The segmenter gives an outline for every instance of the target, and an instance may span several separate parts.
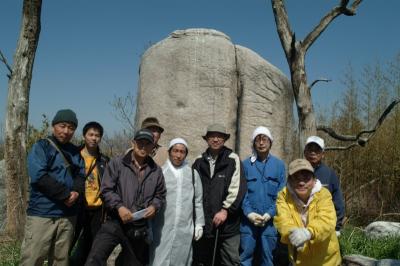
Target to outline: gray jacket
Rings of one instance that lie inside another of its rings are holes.
[[[146,168],[143,181],[140,183],[134,170],[132,164],[132,151],[128,151],[130,152],[112,159],[107,167],[102,180],[101,189],[101,196],[108,212],[113,216],[118,215],[118,208],[122,206],[126,207],[132,212],[138,211],[151,205],[155,207],[157,211],[165,204],[166,194],[166,186],[161,168],[155,163],[151,157],[148,157],[148,167]]]

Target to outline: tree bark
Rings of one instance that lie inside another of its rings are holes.
[[[40,20],[42,0],[24,0],[23,5],[22,23],[14,59],[12,74],[9,80],[8,91],[7,110],[5,128],[5,162],[7,218],[6,223],[5,232],[8,236],[19,239],[23,237],[25,218],[25,214],[28,197],[28,180],[26,164],[26,152],[27,126],[29,107],[29,97],[33,66],[41,28]]]
[[[299,129],[299,155],[301,158],[304,148],[304,144],[307,137],[312,135],[316,135],[316,121],[312,102],[311,97],[311,91],[308,85],[307,80],[307,76],[305,70],[305,62],[304,60],[305,54],[304,50],[298,48],[292,53],[296,55],[292,57],[292,62],[290,67],[291,75],[292,88],[294,92],[294,96],[296,104],[299,121],[298,129]]]

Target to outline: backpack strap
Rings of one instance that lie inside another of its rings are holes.
[[[58,146],[55,142],[48,137],[47,136],[47,141],[57,150],[64,161],[65,166],[70,175],[73,176],[72,173],[71,168],[71,164],[69,160],[66,157],[63,152]]]

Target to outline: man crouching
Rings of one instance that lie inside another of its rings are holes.
[[[154,141],[152,132],[147,129],[141,129],[136,133],[132,143],[133,149],[124,155],[115,158],[111,160],[107,167],[102,181],[101,190],[102,198],[108,213],[107,221],[103,224],[95,239],[87,261],[85,265],[106,265],[106,261],[116,245],[121,244],[122,251],[117,260],[118,265],[144,265],[148,264],[148,219],[152,218],[165,202],[166,192],[165,184],[161,168],[154,163],[153,159],[149,156],[154,147]]]

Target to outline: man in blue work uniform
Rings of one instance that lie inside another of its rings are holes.
[[[274,265],[272,252],[276,247],[278,238],[276,229],[274,228],[273,219],[276,213],[276,198],[278,193],[285,185],[285,167],[283,161],[270,154],[270,149],[273,142],[273,138],[268,128],[262,126],[255,129],[252,136],[252,141],[253,155],[243,161],[244,172],[246,177],[248,190],[244,198],[242,205],[243,213],[245,217],[243,217],[240,230],[241,234],[240,256],[241,264],[251,266],[255,258],[256,250],[260,250],[260,258],[256,258],[263,266]]]

